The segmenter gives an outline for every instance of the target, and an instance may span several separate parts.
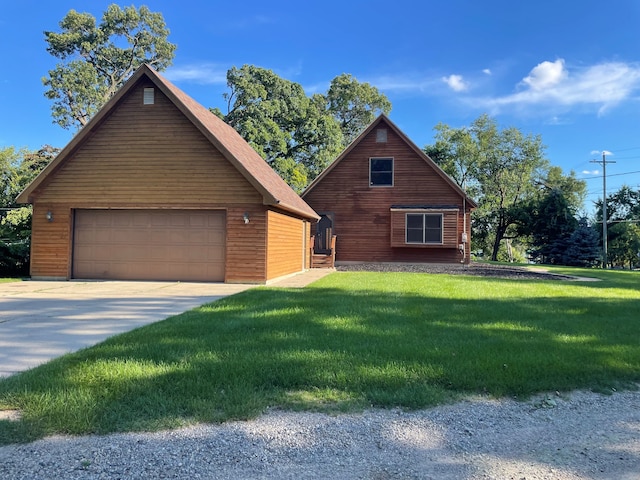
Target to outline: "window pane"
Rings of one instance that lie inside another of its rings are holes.
[[[425,243],[442,243],[442,215],[425,215]]]
[[[441,231],[438,229],[426,229],[425,232],[425,243],[441,243]]]
[[[411,214],[407,214],[406,219],[407,224],[407,228],[417,228],[422,229],[423,227],[423,222],[424,216],[422,215]]]
[[[371,175],[371,185],[392,185],[392,174],[390,173],[376,173],[372,172]]]
[[[409,243],[423,243],[423,230],[421,229],[407,229],[406,234],[406,242]]]
[[[425,215],[425,224],[426,228],[433,228],[440,229],[442,216],[440,215]]]
[[[371,172],[392,172],[392,164],[393,160],[389,158],[381,158],[377,159],[371,159]]]

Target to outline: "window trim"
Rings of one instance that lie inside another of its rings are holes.
[[[444,214],[440,212],[405,212],[405,244],[410,245],[444,245]],[[408,240],[408,234],[409,230],[408,225],[408,219],[409,215],[422,216],[422,241],[420,242]],[[426,216],[433,217],[439,217],[439,221],[440,225],[439,229],[440,237],[439,241],[426,241]]]
[[[369,157],[369,188],[386,188],[393,187],[394,185],[395,162],[394,157]],[[374,160],[391,160],[391,184],[378,184],[374,185],[372,182],[372,165]]]

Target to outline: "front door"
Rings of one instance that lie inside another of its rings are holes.
[[[332,214],[321,214],[321,217],[317,225],[315,238],[314,253],[321,254],[331,254],[331,241],[333,233],[333,225]]]

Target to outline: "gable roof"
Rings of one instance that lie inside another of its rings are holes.
[[[238,132],[147,65],[143,65],[134,74],[91,120],[85,125],[71,141],[45,169],[33,180],[17,198],[18,203],[31,203],[37,188],[68,159],[101,124],[124,96],[144,77],[150,80],[191,122],[223,155],[263,197],[263,204],[273,206],[309,219],[320,219],[317,214],[267,163],[238,133]]]
[[[384,114],[380,114],[345,150],[341,153],[339,157],[326,168],[312,183],[308,185],[301,195],[303,198],[332,170],[374,129],[382,122],[386,123],[418,156],[433,168],[434,172],[440,176],[454,190],[462,197],[465,198],[471,208],[477,208],[476,202],[471,199],[462,188],[425,153],[414,143]]]

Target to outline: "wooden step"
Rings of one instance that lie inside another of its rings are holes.
[[[333,268],[334,266],[333,255],[312,254],[311,268]]]

